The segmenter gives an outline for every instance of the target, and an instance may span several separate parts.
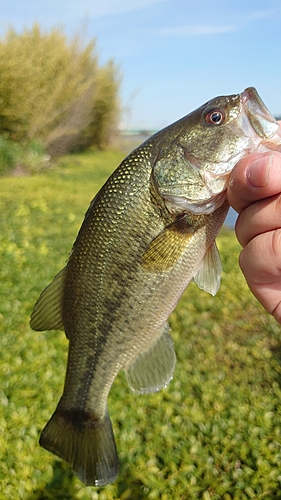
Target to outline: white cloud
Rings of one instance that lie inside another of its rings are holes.
[[[6,2],[1,8],[0,31],[5,30],[10,23],[20,29],[24,25],[28,25],[37,20],[44,25],[57,24],[58,20],[61,24],[66,25],[75,20],[88,19],[95,19],[107,16],[117,16],[124,13],[137,11],[158,3],[169,1],[167,0],[74,0],[40,0],[29,0],[27,3],[20,0],[13,0],[13,2]]]
[[[275,15],[277,15],[278,11],[277,9],[269,9],[267,10],[255,11],[251,12],[247,15],[244,17],[242,17],[242,19],[247,21],[248,20],[262,19],[274,16]]]
[[[225,24],[202,23],[176,26],[165,27],[158,30],[156,34],[163,36],[177,36],[181,37],[214,35],[235,32],[245,28],[249,23],[275,16],[279,14],[280,9],[265,9],[261,10],[253,11],[246,13],[241,16],[233,15],[230,23],[226,20]]]
[[[86,6],[90,13],[91,18],[95,18],[100,17],[111,15],[115,15],[138,10],[148,7],[151,5],[162,2],[167,1],[167,0],[111,0],[90,0]]]
[[[163,28],[157,33],[163,36],[194,36],[211,35],[222,34],[236,31],[239,29],[233,25],[221,25],[199,24],[192,25],[179,26]]]

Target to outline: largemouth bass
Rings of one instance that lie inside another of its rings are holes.
[[[130,388],[139,393],[157,391],[168,384],[173,374],[176,358],[167,320],[190,281],[194,279],[201,288],[215,296],[220,284],[221,265],[215,239],[228,211],[226,192],[230,172],[238,161],[249,152],[274,150],[281,142],[278,133],[278,125],[261,100],[254,88],[249,88],[240,94],[220,97],[211,100],[193,112],[154,135],[124,159],[93,200],[86,214],[66,266],[42,293],[31,316],[31,327],[35,330],[63,329],[69,340],[68,362],[63,394],[53,415],[41,434],[40,445],[67,461],[85,484],[101,486],[114,481],[118,472],[118,460],[112,427],[107,409],[107,398],[113,382],[119,371],[124,369]]]

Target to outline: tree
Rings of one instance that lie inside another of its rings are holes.
[[[104,66],[99,65],[95,38],[85,45],[82,41],[82,37],[78,35],[69,40],[61,29],[55,28],[48,33],[43,31],[37,23],[30,30],[26,29],[20,35],[10,28],[0,42],[0,132],[18,141],[29,141],[33,139],[40,139],[50,154],[60,154],[73,150],[78,147],[85,147],[94,144],[100,147],[107,145],[113,131],[117,126],[120,112],[119,97],[120,78],[119,71],[112,60]]]

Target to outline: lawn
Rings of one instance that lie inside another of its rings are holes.
[[[118,479],[114,484],[101,488],[85,487],[71,471],[67,464],[40,447],[38,443],[40,432],[54,411],[63,387],[67,349],[67,341],[63,332],[33,332],[29,326],[29,317],[38,295],[64,264],[90,201],[112,170],[118,165],[123,155],[118,152],[91,153],[63,157],[56,168],[40,175],[16,178],[1,178],[0,215],[0,325],[0,500],[44,500],[51,499],[96,500],[131,499],[184,500],[281,499],[281,369],[278,359],[281,328],[259,305],[251,295],[237,264],[239,246],[232,230],[223,229],[217,241],[223,262],[222,285],[215,299],[191,283],[170,319],[178,360],[173,380],[166,389],[152,395],[138,396],[130,392],[122,372],[117,378],[110,393],[109,404],[121,465]]]

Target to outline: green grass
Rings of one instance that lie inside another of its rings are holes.
[[[40,447],[38,443],[40,432],[54,410],[63,387],[67,349],[67,341],[62,332],[32,332],[29,327],[29,316],[39,294],[64,264],[90,201],[100,186],[123,157],[117,151],[65,157],[57,168],[39,176],[1,179],[0,214],[0,319],[1,323],[0,354],[0,500],[20,499],[29,500],[65,499],[82,500],[141,499],[182,500],[281,499],[281,368],[271,349],[280,342],[280,327],[262,309],[249,292],[237,264],[239,246],[232,231],[223,230],[218,240],[223,263],[222,285],[215,299],[194,286],[190,285],[170,319],[178,360],[173,380],[167,388],[154,395],[139,396],[130,393],[122,373],[117,378],[110,393],[109,404],[121,465],[117,482],[102,489],[86,487],[73,475],[68,465]]]

